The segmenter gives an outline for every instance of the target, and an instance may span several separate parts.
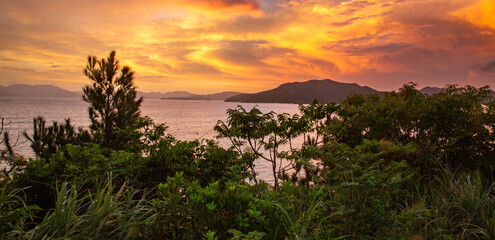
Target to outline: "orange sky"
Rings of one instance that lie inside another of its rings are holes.
[[[495,86],[495,1],[490,0],[239,0],[59,0],[0,0],[0,86],[17,83],[40,84],[53,84],[72,90],[78,90],[90,81],[81,73],[88,55],[107,56],[110,50],[115,49],[122,64],[131,66],[136,73],[136,84],[141,91],[166,91],[183,90],[198,93],[210,93],[230,90],[252,92],[269,89],[286,82],[328,78],[344,82],[354,82],[381,90],[393,90],[410,81],[417,82],[421,86],[443,86],[448,83]]]

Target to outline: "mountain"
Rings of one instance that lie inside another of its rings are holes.
[[[365,95],[372,94],[383,94],[383,93],[366,86],[360,86],[355,83],[343,83],[327,79],[325,80],[312,80],[304,82],[296,82],[283,84],[274,89],[252,94],[240,94],[226,99],[226,101],[231,102],[267,103],[287,103],[306,104],[310,103],[315,99],[321,102],[339,102],[345,100],[346,97],[358,93]]]
[[[10,97],[11,96],[15,96],[15,94],[11,92],[6,88],[8,87],[0,86],[0,96]]]
[[[39,85],[17,84],[6,86],[0,86],[0,97],[76,97],[80,98],[82,96],[82,92],[76,92],[70,91],[51,85]],[[138,96],[148,99],[170,99],[193,100],[225,100],[225,99],[235,95],[242,94],[239,92],[222,92],[220,93],[203,95],[195,94],[185,91],[176,91],[163,93],[159,92],[142,92],[138,91]]]
[[[81,97],[82,93],[80,92],[74,92],[70,91],[51,85],[35,85],[19,84],[15,84],[6,87],[0,86],[0,96],[4,96],[27,97]]]
[[[214,94],[210,94],[204,95],[203,96],[211,100],[225,100],[233,96],[238,95],[243,93],[237,92],[228,91],[226,92],[222,92]]]
[[[210,99],[209,99],[201,95],[193,95],[195,96],[185,97],[176,97],[160,98],[163,100],[212,100]]]
[[[167,92],[163,94],[162,98],[184,98],[196,96],[198,94],[194,94],[186,91],[174,91],[172,92]]]
[[[441,92],[442,88],[435,87],[431,87],[427,86],[428,87],[425,87],[420,90],[419,91],[424,94],[429,95],[431,95],[436,94]]]
[[[192,93],[184,91],[176,91],[163,93],[159,92],[140,92],[139,90],[138,95],[139,96],[141,96],[146,99],[151,99],[170,98],[183,98],[192,97],[196,95]]]
[[[144,92],[138,91],[137,94],[138,97],[143,97],[145,99],[158,99],[162,97],[163,97],[163,93],[159,92]]]
[[[162,97],[161,99],[167,100],[225,100],[230,97],[238,95],[243,93],[237,92],[219,92],[221,93],[211,94],[202,95],[198,94],[192,94],[188,96],[166,97]],[[189,92],[185,92],[183,93],[187,93]]]

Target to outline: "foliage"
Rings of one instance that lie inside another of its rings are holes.
[[[99,184],[94,193],[90,192],[79,192],[79,188],[76,186],[71,187],[68,183],[64,183],[57,191],[55,208],[48,214],[44,218],[36,227],[29,230],[15,233],[18,237],[32,239],[137,239],[141,238],[143,233],[142,229],[144,225],[151,221],[154,217],[153,211],[146,202],[144,198],[138,198],[139,191],[129,188],[126,184],[122,185],[119,189],[115,190],[110,176],[107,181]]]
[[[6,123],[4,118],[0,117],[0,146],[4,144],[4,148],[0,148],[0,164],[4,164],[5,166],[2,170],[1,168],[0,182],[2,179],[7,180],[11,180],[11,176],[16,173],[19,173],[27,163],[24,157],[19,155],[14,152],[14,148],[18,141],[12,144],[10,140],[10,136],[8,132],[4,130],[5,126],[9,124]]]
[[[91,122],[91,130],[96,131],[101,139],[102,146],[114,149],[124,149],[128,141],[133,139],[132,131],[138,128],[137,124],[140,113],[139,108],[143,98],[137,98],[137,92],[133,82],[134,73],[129,66],[121,67],[118,61],[115,57],[116,51],[111,51],[108,57],[100,60],[94,56],[89,56],[87,65],[83,72],[93,83],[84,87],[84,91],[83,100],[90,104],[88,109]],[[123,130],[127,131],[121,132]]]
[[[76,145],[92,141],[92,137],[89,132],[80,128],[77,131],[71,123],[70,119],[66,119],[64,123],[53,122],[52,126],[46,126],[46,120],[42,117],[33,118],[33,132],[32,137],[24,131],[24,136],[28,139],[35,154],[38,159],[47,159],[58,150],[62,149],[65,145],[70,144]]]
[[[277,189],[279,180],[286,171],[296,169],[297,158],[291,157],[293,150],[292,140],[304,132],[305,123],[299,119],[299,115],[295,115],[291,116],[286,113],[275,115],[274,111],[264,114],[256,107],[247,112],[241,105],[236,108],[227,110],[228,117],[227,122],[219,121],[214,129],[218,132],[218,137],[223,138],[228,138],[231,142],[233,146],[240,154],[262,159],[271,163],[274,182],[274,188]],[[288,144],[288,150],[282,149]]]
[[[52,154],[50,158],[46,159],[31,159],[24,169],[23,172],[15,176],[17,186],[21,188],[28,188],[24,191],[29,195],[28,202],[40,206],[46,212],[55,205],[53,197],[57,189],[62,182],[69,181],[73,181],[82,185],[84,184],[94,186],[100,179],[106,175],[106,170],[108,170],[106,158],[101,153],[101,148],[95,145],[89,146],[73,145],[69,144]]]
[[[253,191],[255,188],[245,183],[226,182],[225,186],[221,186],[218,181],[201,188],[199,181],[189,181],[185,178],[183,173],[178,173],[173,177],[169,177],[166,183],[158,185],[158,198],[153,200],[153,206],[158,210],[157,222],[150,227],[149,234],[159,239],[193,239],[197,236],[208,234],[208,230],[214,230],[219,238],[225,239],[227,235],[227,230],[232,229],[237,227],[242,215],[240,215],[245,213],[254,196]]]
[[[325,195],[320,191],[312,189],[300,188],[293,184],[284,182],[277,191],[270,191],[267,184],[257,185],[251,185],[243,183],[226,182],[224,187],[218,181],[210,183],[207,187],[201,187],[197,181],[188,181],[182,173],[177,173],[175,177],[169,177],[167,182],[158,186],[158,198],[153,200],[154,207],[158,209],[157,222],[150,227],[149,234],[155,238],[193,239],[197,236],[212,236],[212,232],[215,232],[214,236],[220,239],[226,239],[230,236],[234,239],[260,239],[264,237],[271,239],[281,239],[289,237],[329,236],[322,219],[326,213],[323,201]],[[285,217],[290,220],[291,224],[279,221]]]
[[[362,145],[351,148],[346,145],[333,142],[324,146],[322,158],[324,168],[322,176],[323,182],[330,186],[330,212],[329,219],[333,224],[338,235],[359,236],[385,236],[396,219],[399,207],[409,198],[409,191],[413,186],[416,171],[406,164],[404,160],[413,151],[408,146],[396,145],[388,141],[372,142],[365,141]]]
[[[28,205],[25,200],[25,196],[23,193],[23,189],[17,188],[9,182],[5,181],[0,181],[1,190],[0,193],[0,239],[7,239],[6,235],[14,231],[19,229],[28,219],[32,219],[34,216],[34,211],[39,209],[35,206]]]
[[[482,105],[491,98],[492,91],[486,87],[481,88],[449,86],[443,89],[441,93],[429,96],[422,94],[415,88],[416,84],[407,84],[397,92],[387,93],[382,99],[371,96],[352,96],[342,103],[337,105],[333,103],[322,105],[314,103],[308,106],[301,106],[301,111],[305,114],[301,117],[309,119],[313,131],[325,142],[316,142],[320,144],[333,140],[353,147],[362,144],[364,140],[386,140],[414,146],[416,156],[408,159],[408,164],[419,169],[422,175],[438,175],[441,171],[441,166],[448,165],[453,168],[458,168],[474,170],[484,168],[486,176],[494,176],[493,167],[495,162],[491,160],[494,152],[493,141],[486,141],[493,137],[493,128],[490,128],[494,118],[494,113]]]
[[[232,149],[225,149],[218,146],[218,144],[211,140],[182,141],[175,139],[173,136],[165,134],[166,127],[162,124],[156,124],[149,120],[145,125],[141,142],[141,151],[144,157],[137,163],[135,175],[136,180],[140,182],[157,184],[166,181],[168,177],[174,176],[176,172],[182,172],[190,181],[198,180],[201,186],[205,186],[212,182],[219,180],[222,182],[230,181],[239,182],[253,177],[252,160],[240,155]]]
[[[431,186],[429,192],[430,196],[426,199],[432,207],[429,210],[431,220],[430,223],[431,227],[425,229],[425,235],[430,235],[430,238],[437,238],[441,236],[449,235],[459,239],[478,239],[481,237],[489,239],[495,236],[493,225],[495,217],[495,199],[493,195],[494,183],[488,186],[484,185],[480,174],[475,173],[471,175],[465,174],[460,174],[456,177],[451,171],[445,171],[443,177],[436,186]]]

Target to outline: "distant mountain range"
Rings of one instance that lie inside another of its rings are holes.
[[[223,92],[212,94],[206,94],[204,95],[191,93],[186,91],[174,91],[172,92],[161,93],[159,92],[152,92],[148,93],[144,92],[138,92],[138,96],[141,96],[146,99],[153,99],[174,100],[224,100],[228,98],[242,93],[238,92]]]
[[[171,96],[168,93],[166,97],[162,97],[161,99],[166,100],[225,100],[231,97],[241,94],[243,93],[238,92],[233,92],[229,91],[227,92],[222,92],[214,94],[198,95],[200,94],[192,94],[187,92],[183,92],[181,93],[186,93],[189,95],[181,96]]]
[[[313,80],[302,82],[285,83],[276,88],[258,93],[247,94],[236,92],[224,92],[213,94],[200,95],[184,91],[176,91],[163,93],[157,92],[138,92],[138,96],[148,99],[181,100],[224,100],[230,102],[269,103],[287,103],[306,104],[311,102],[315,99],[321,102],[338,102],[342,101],[347,97],[353,94],[360,93],[364,95],[371,94],[383,95],[386,92],[378,91],[366,86],[361,86],[355,83],[343,83],[327,79],[325,80]],[[68,97],[81,98],[82,92],[69,91],[52,85],[38,85],[16,84],[5,87],[0,85],[0,97],[4,96],[9,97]],[[419,91],[429,95],[440,92],[442,88],[432,87],[425,87]]]
[[[69,91],[52,85],[39,85],[17,84],[4,87],[0,85],[0,97],[56,97],[81,98],[82,92]],[[141,96],[146,99],[172,99],[195,100],[224,100],[232,96],[240,94],[240,92],[224,92],[213,94],[200,95],[184,91],[178,91],[162,93],[158,92],[142,92],[138,91],[138,96]]]
[[[174,98],[191,97],[196,95],[189,92],[183,91],[176,91],[163,93],[159,92],[144,92],[138,91],[138,96],[141,96],[146,99],[151,99],[170,98]]]

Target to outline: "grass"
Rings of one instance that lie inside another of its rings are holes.
[[[18,232],[16,238],[23,239],[137,239],[142,233],[141,229],[144,225],[150,223],[155,216],[144,196],[139,197],[140,192],[129,188],[127,184],[124,184],[117,189],[114,188],[111,175],[107,181],[101,184],[97,189],[95,193],[81,191],[77,186],[72,186],[68,183],[64,183],[57,191],[56,202],[54,209],[44,217],[44,219],[34,228],[25,232]]]

